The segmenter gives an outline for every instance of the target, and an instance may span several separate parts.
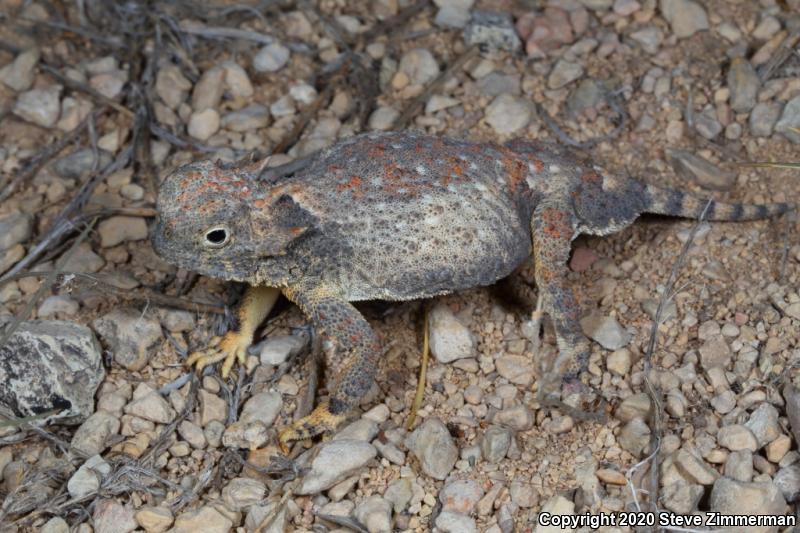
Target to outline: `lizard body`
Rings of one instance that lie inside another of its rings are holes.
[[[371,327],[350,302],[375,299],[404,300],[430,297],[472,287],[488,285],[506,276],[532,256],[543,310],[553,323],[560,352],[553,369],[557,380],[574,379],[588,362],[589,346],[579,327],[580,308],[566,278],[571,241],[579,234],[606,235],[626,227],[644,212],[696,219],[706,207],[706,201],[680,191],[661,188],[632,179],[615,177],[558,146],[520,139],[502,145],[462,141],[407,132],[362,134],[340,142],[318,154],[312,163],[293,175],[273,182],[259,178],[265,162],[225,165],[205,161],[183,166],[165,179],[158,194],[159,219],[153,240],[156,251],[166,260],[202,274],[251,284],[242,307],[239,330],[227,333],[216,354],[200,352],[189,361],[200,366],[226,358],[222,373],[226,375],[235,359],[243,360],[256,328],[272,307],[279,290],[296,303],[318,328],[334,342],[343,361],[332,381],[330,400],[280,434],[281,444],[331,431],[370,388],[379,362],[380,344]],[[706,220],[747,220],[779,215],[793,207],[788,204],[743,205],[711,201],[706,211]]]

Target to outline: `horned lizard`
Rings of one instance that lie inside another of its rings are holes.
[[[260,322],[268,315],[280,292],[297,304],[323,334],[333,341],[342,362],[334,366],[329,399],[304,418],[280,432],[281,445],[333,431],[371,387],[381,353],[379,340],[366,320],[351,302],[380,299],[396,301],[425,298],[497,282],[532,257],[542,309],[554,325],[559,353],[552,369],[556,382],[574,382],[587,363],[590,347],[579,326],[580,307],[565,277],[571,242],[578,234],[605,235],[628,226],[643,212],[697,218],[705,208],[707,220],[742,221],[781,214],[793,207],[788,204],[745,205],[705,201],[685,193],[614,176],[556,146],[519,139],[503,145],[470,142],[407,132],[365,134],[346,139],[321,152],[310,165],[293,175],[274,181],[259,179],[267,161],[228,165],[205,161],[188,164],[168,176],[161,185],[158,200],[159,218],[153,240],[155,251],[168,261],[204,275],[250,284],[240,309],[238,330],[228,332],[214,350],[195,353],[188,361],[199,368],[224,359],[222,374],[226,376],[235,360],[243,361]]]

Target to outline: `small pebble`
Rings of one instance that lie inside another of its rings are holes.
[[[60,109],[60,95],[63,87],[59,85],[52,85],[45,89],[35,89],[21,93],[17,99],[12,109],[13,113],[24,120],[45,128],[49,128],[54,127],[59,117]]]
[[[253,66],[256,71],[261,72],[276,72],[283,68],[287,63],[290,57],[290,50],[281,44],[276,42],[268,45],[261,49],[253,58]]]

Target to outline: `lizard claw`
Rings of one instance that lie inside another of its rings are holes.
[[[278,435],[278,444],[282,452],[288,455],[290,448],[289,446],[292,442],[308,440],[318,435],[329,437],[346,417],[344,414],[331,414],[328,403],[322,403],[315,408],[309,415],[298,420],[288,426],[281,429]]]
[[[195,352],[188,357],[186,364],[188,367],[194,366],[198,373],[202,372],[203,368],[209,365],[220,361],[224,361],[220,372],[222,377],[226,379],[236,361],[243,365],[246,361],[247,355],[247,349],[250,343],[235,332],[228,332],[225,336],[212,338],[207,349]]]
[[[607,403],[597,390],[585,384],[576,376],[566,376],[562,379],[543,383],[539,390],[537,399],[541,406],[557,409],[563,414],[567,415],[576,420],[587,421],[604,422],[606,418],[606,407]],[[583,402],[591,399],[600,403],[593,408],[585,408]]]

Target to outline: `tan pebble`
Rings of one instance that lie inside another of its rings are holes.
[[[610,469],[597,469],[596,474],[597,478],[601,481],[608,484],[619,485],[626,485],[627,481],[625,475],[618,471]]]
[[[786,435],[782,434],[766,446],[766,451],[767,459],[774,464],[780,462],[789,450],[791,446],[791,438]]]
[[[142,508],[135,514],[135,518],[138,524],[149,533],[159,533],[167,530],[172,525],[174,518],[170,508],[161,506],[157,507],[146,506]]]
[[[400,90],[404,88],[409,84],[410,80],[407,74],[403,72],[397,72],[392,79],[392,88],[396,90]]]

